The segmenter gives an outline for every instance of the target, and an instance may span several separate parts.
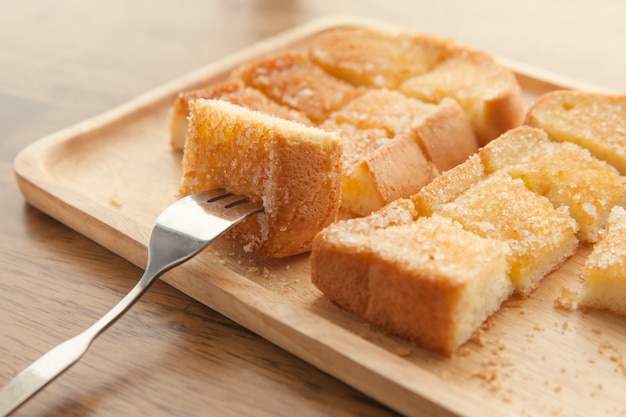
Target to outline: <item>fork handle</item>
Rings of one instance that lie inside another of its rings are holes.
[[[6,417],[14,411],[26,401],[78,361],[84,354],[95,339],[125,313],[141,296],[150,286],[167,268],[154,268],[148,267],[139,281],[124,298],[119,301],[115,306],[91,326],[76,336],[61,343],[47,352],[22,371],[0,389],[0,417]]]

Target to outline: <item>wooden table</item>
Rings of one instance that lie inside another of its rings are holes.
[[[332,14],[366,17],[446,37],[567,77],[573,77],[614,91],[626,91],[626,3],[611,0],[589,1],[478,1],[472,2],[404,0],[222,1],[155,2],[146,0],[97,2],[70,0],[62,2],[5,2],[0,18],[0,278],[0,386],[50,347],[86,328],[133,286],[142,271],[25,203],[16,188],[12,170],[13,159],[22,148],[45,135],[114,107],[152,88],[264,38],[316,18]],[[31,416],[210,415],[278,416],[283,415],[394,415],[392,411],[159,281],[127,315],[96,342],[84,359],[14,414]]]

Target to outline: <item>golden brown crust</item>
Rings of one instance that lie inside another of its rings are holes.
[[[350,200],[350,205],[345,205],[347,209],[358,215],[365,215],[396,199],[412,195],[438,175],[437,171],[424,156],[418,144],[409,136],[399,136],[368,155],[355,167],[355,171],[362,170],[368,177],[369,185],[381,198],[381,203],[374,206],[364,206],[365,200],[359,198],[359,192]],[[343,192],[342,197],[347,195]]]
[[[478,143],[471,125],[465,116],[460,106],[453,99],[445,99],[435,108],[437,109],[424,117],[422,121],[414,126],[413,132],[422,144],[429,159],[440,172],[444,172],[464,162],[467,158],[478,150]]]
[[[341,148],[337,135],[311,127],[265,115],[220,100],[194,100],[190,105],[189,132],[183,158],[184,173],[179,194],[185,195],[205,189],[222,188],[263,201],[265,212],[250,219],[240,227],[235,228],[232,235],[241,240],[246,249],[262,257],[283,257],[308,251],[315,233],[335,220],[340,200],[341,168]]]

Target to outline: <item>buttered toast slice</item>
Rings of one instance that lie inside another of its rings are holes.
[[[182,196],[206,189],[225,188],[232,192],[245,195],[263,202],[264,212],[233,229],[232,236],[241,241],[245,249],[261,257],[278,258],[308,251],[315,234],[335,220],[340,202],[341,172],[341,144],[337,135],[320,129],[266,115],[220,100],[200,100],[190,101],[189,129],[183,156],[183,176],[179,192]]]
[[[600,92],[568,91],[563,90],[545,94],[538,98],[528,112],[526,119],[526,124],[545,130],[553,140],[573,142],[589,150],[594,156],[611,164],[617,168],[622,175],[626,175],[626,95],[609,94]]]
[[[470,338],[475,331],[500,305],[512,293],[513,287],[507,276],[508,266],[506,259],[509,249],[506,243],[467,232],[456,222],[438,215],[413,220],[411,200],[398,200],[371,216],[334,223],[322,231],[315,240],[311,259],[313,283],[331,300],[391,333],[407,338],[424,347],[449,355]]]

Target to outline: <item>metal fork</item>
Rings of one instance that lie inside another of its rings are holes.
[[[261,203],[253,203],[246,197],[233,195],[222,190],[213,190],[200,192],[181,199],[166,208],[158,217],[152,230],[148,248],[148,263],[144,273],[138,282],[123,299],[89,328],[76,336],[58,345],[39,358],[0,389],[0,417],[7,416],[80,359],[95,339],[125,313],[133,305],[158,277],[170,269],[190,259],[230,228],[252,215],[263,211]]]

